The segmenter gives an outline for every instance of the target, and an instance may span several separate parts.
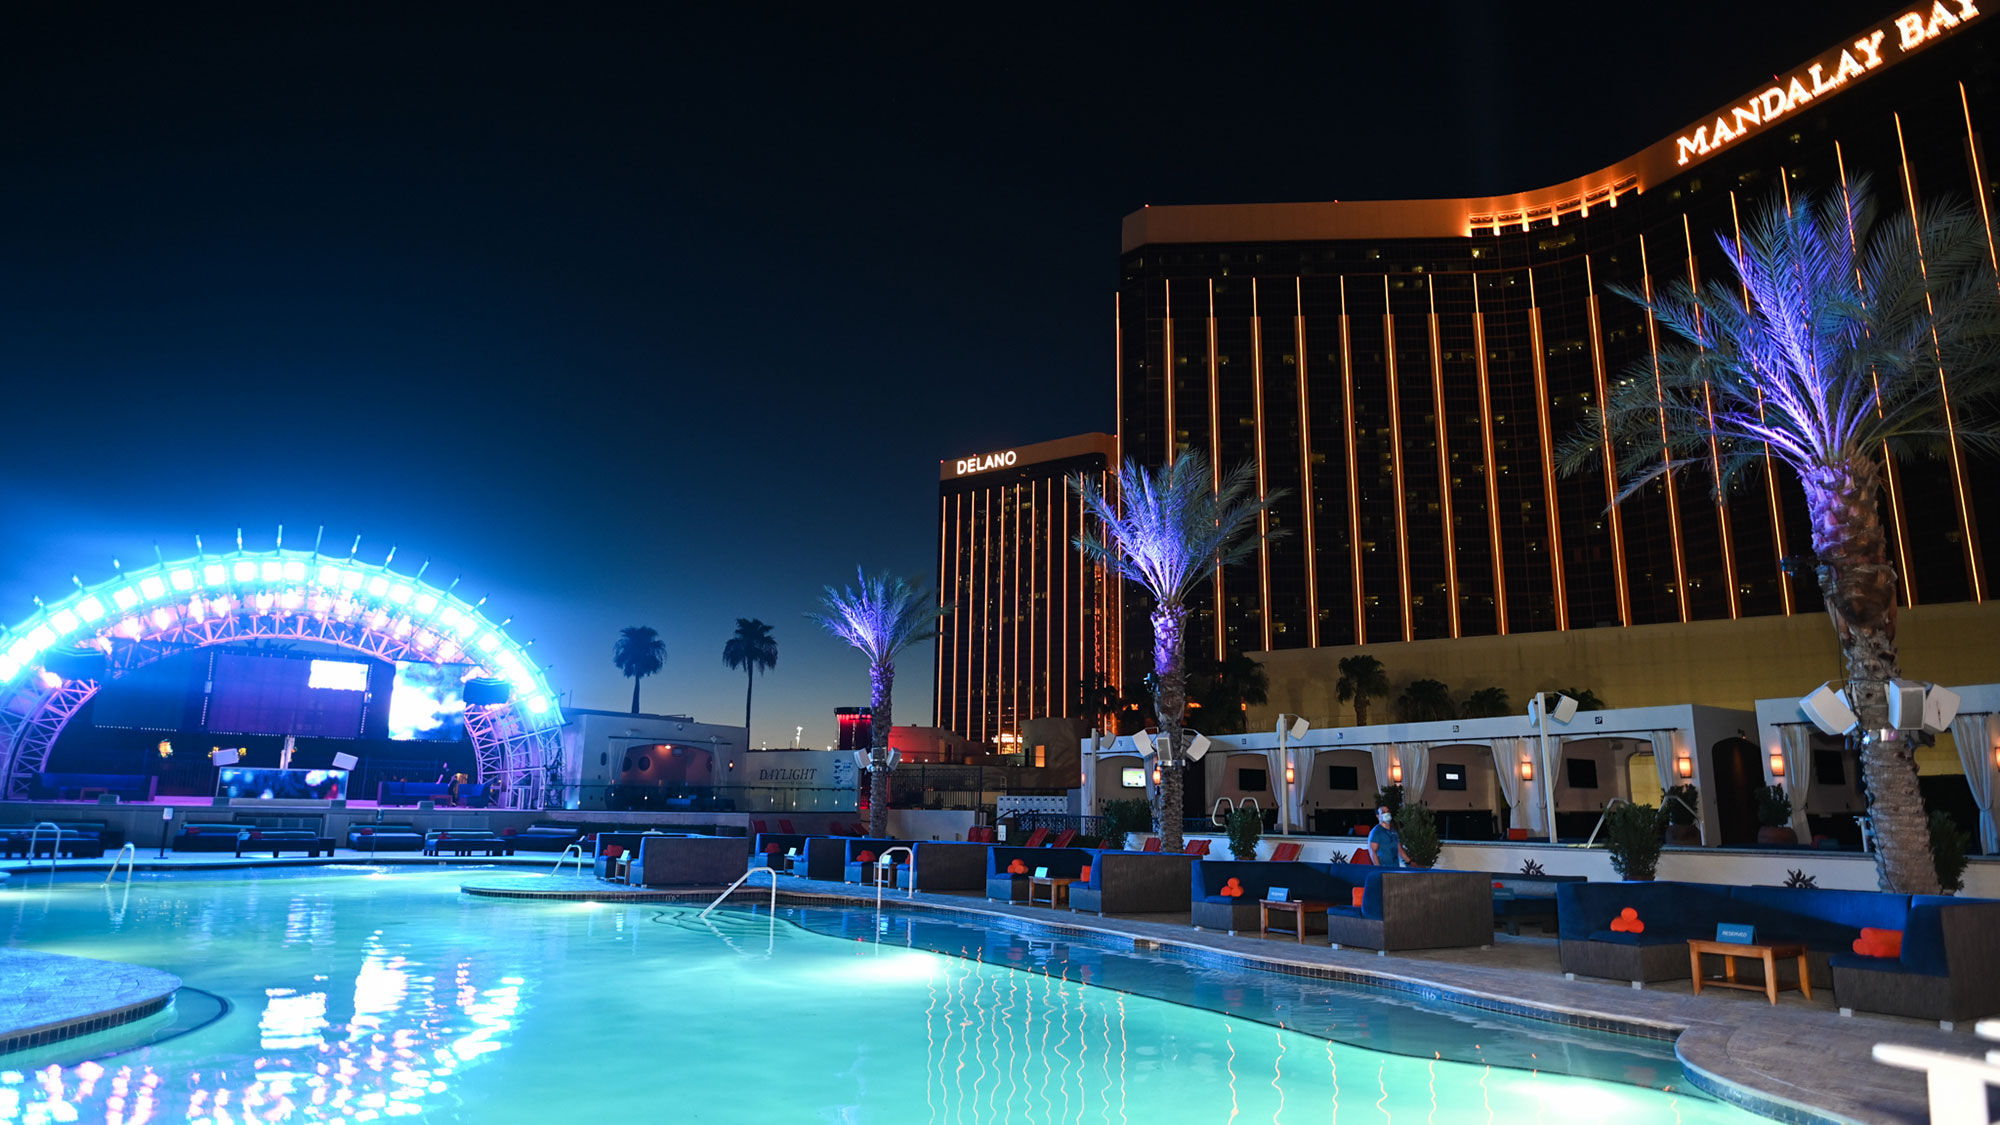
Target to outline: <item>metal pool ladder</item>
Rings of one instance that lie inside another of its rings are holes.
[[[777,886],[776,881],[776,871],[767,865],[749,869],[726,889],[702,911],[697,915],[697,919],[706,919],[709,914],[752,876],[760,872],[770,875],[770,911],[775,916]]]
[[[128,889],[134,872],[134,863],[136,855],[135,845],[129,842],[123,844],[114,858],[113,862],[102,884],[108,886],[116,875],[120,861],[124,861],[126,873],[126,884]]]
[[[60,843],[63,831],[60,825],[45,820],[36,824],[32,832],[27,857],[31,865],[42,828],[47,827],[53,831],[54,837],[50,858],[51,873],[55,872],[57,856],[60,850]]]
[[[564,862],[574,855],[576,862],[576,873],[581,876],[585,858],[581,844],[573,843],[565,848],[556,861],[550,875],[555,875],[561,872]]]
[[[1211,813],[1210,821],[1219,827],[1226,827],[1223,811],[1226,807],[1232,812],[1245,808],[1262,810],[1255,796],[1246,796],[1237,801],[1224,797],[1218,797]]]
[[[910,858],[911,874],[910,886],[906,897],[913,899],[916,880],[916,867],[912,847],[898,845],[885,848],[877,861],[878,869],[875,882],[877,889],[877,911],[880,912],[883,898],[883,881],[882,877],[885,872],[893,879],[894,873],[894,866],[890,859],[893,853],[899,851],[903,852]]]

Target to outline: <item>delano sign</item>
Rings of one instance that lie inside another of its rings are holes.
[[[961,476],[995,469],[1011,467],[1017,463],[1017,451],[1007,451],[960,459],[955,462],[956,475]]]
[[[1676,138],[1677,164],[1683,166],[1782,118],[1811,101],[1834,92],[1852,80],[1891,63],[1981,16],[1973,0],[1938,0],[1929,7],[1910,10],[1772,86],[1721,113],[1712,121]]]

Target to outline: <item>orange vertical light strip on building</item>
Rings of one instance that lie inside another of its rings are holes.
[[[1208,282],[1208,303],[1206,327],[1207,362],[1209,382],[1209,399],[1208,422],[1212,487],[1219,492],[1221,481],[1221,451],[1220,436],[1222,425],[1219,402],[1219,364],[1218,329],[1214,305],[1214,282],[1212,278]],[[1226,609],[1223,568],[1218,564],[1212,578],[1214,609],[1215,659],[1221,661],[1226,655]]]
[[[1013,489],[1014,534],[1011,541],[1012,551],[1011,602],[1011,659],[1009,663],[1010,696],[1011,700],[1008,727],[1017,735],[1022,720],[1021,699],[1021,629],[1023,614],[1020,598],[1024,527],[1021,484],[1017,482]]]
[[[1509,632],[1504,562],[1497,484],[1498,473],[1484,316],[1479,306],[1479,275],[1473,274],[1475,363],[1480,400],[1485,486],[1497,635],[1505,636]]]
[[[1070,630],[1073,617],[1079,617],[1079,600],[1071,598],[1070,571],[1066,561],[1073,548],[1069,521],[1068,480],[1066,476],[1052,496],[1050,517],[1052,540],[1056,532],[1056,511],[1061,513],[1061,537],[1058,545],[1052,545],[1049,570],[1052,577],[1059,568],[1062,576],[1061,629],[1062,676],[1059,682],[1065,697],[1062,715],[1070,714],[1067,696],[1070,684],[1080,682],[1081,666],[1073,679],[1070,659]],[[1083,624],[1079,618],[1078,627],[1080,632]]]
[[[993,631],[991,623],[993,605],[992,506],[993,489],[983,489],[983,517],[981,521],[981,609],[982,623],[980,645],[981,652],[978,695],[980,703],[979,742],[990,742],[992,733],[990,720],[997,707],[992,687],[993,673]]]
[[[1386,273],[1383,277],[1385,308],[1383,316],[1387,384],[1392,445],[1392,473],[1396,527],[1402,640],[1414,640],[1414,619],[1408,539],[1407,504],[1400,420],[1400,397],[1394,319],[1389,309],[1389,284]]]
[[[950,690],[948,695],[941,695],[941,703],[949,708],[939,725],[955,731],[959,730],[958,703],[961,696],[959,650],[965,631],[963,627],[963,602],[959,582],[962,569],[962,495],[955,494],[948,499],[951,545],[951,570],[948,578],[940,576],[940,591],[948,588],[955,607],[947,623],[949,628]]]
[[[1690,616],[1676,482],[1671,474],[1672,458],[1667,442],[1668,436],[1664,414],[1664,389],[1659,357],[1659,349],[1656,320],[1652,312],[1653,291],[1645,235],[1639,236],[1639,247],[1641,252],[1643,295],[1648,303],[1647,318],[1649,352],[1656,383],[1656,402],[1660,407],[1659,429],[1662,445],[1662,461],[1668,470],[1660,479],[1667,501],[1675,577],[1675,589],[1680,620],[1687,622]]]
[[[1709,444],[1715,508],[1718,524],[1727,590],[1727,603],[1731,620],[1741,618],[1740,593],[1733,532],[1727,498],[1720,486],[1721,475],[1719,445],[1714,433],[1714,411],[1712,387],[1705,379],[1703,386],[1704,415],[1709,429]],[[1690,219],[1684,211],[1683,222],[1689,285],[1698,291],[1700,284],[1692,240]],[[1701,314],[1698,305],[1694,311],[1698,324]]]
[[[1947,377],[1942,364],[1941,345],[1933,322],[1932,333],[1934,352],[1939,361],[1937,371],[1941,397],[1941,412],[1945,422],[1949,456],[1961,533],[1965,547],[1965,560],[1973,602],[1984,601],[1981,551],[1974,526]],[[1899,113],[1893,113],[1907,202],[1911,210],[1913,234],[1922,276],[1927,283],[1928,276],[1921,230],[1916,220],[1917,203]],[[1934,303],[1927,290],[1926,309],[1934,316]]]
[[[1781,603],[1784,614],[1790,616],[1794,611],[1794,593],[1791,576],[1786,570],[1785,561],[1788,556],[1784,523],[1780,503],[1775,461],[1772,456],[1770,446],[1766,441],[1763,461],[1767,498],[1777,565]],[[1730,191],[1734,245],[1738,256],[1743,252],[1740,217],[1736,192]],[[1747,310],[1752,302],[1747,287],[1739,280],[1742,302]],[[1761,423],[1765,415],[1764,397],[1760,389],[1757,395],[1757,406]]]
[[[1450,637],[1456,638],[1461,635],[1461,628],[1452,491],[1451,463],[1448,446],[1447,413],[1443,381],[1440,320],[1436,312],[1434,279],[1426,277],[1430,308],[1429,317],[1430,349],[1433,389],[1433,402],[1437,444],[1446,574],[1446,588]]]
[[[1345,298],[1345,275],[1339,280],[1339,319],[1344,417],[1346,428],[1346,456],[1350,549],[1355,620],[1355,645],[1367,644],[1367,631],[1362,564],[1363,547],[1360,529],[1358,494],[1358,460],[1354,414],[1354,391],[1350,325]]]
[[[1910,565],[1907,528],[1902,500],[1901,480],[1894,454],[1885,440],[1882,451],[1887,496],[1897,552],[1903,604],[1913,606],[1919,603]],[[1837,140],[1834,145],[1844,207],[1851,208],[1843,147]],[[1850,248],[1857,256],[1855,276],[1857,292],[1861,290],[1863,283],[1855,232],[1850,221],[1848,232]],[[1879,399],[1879,374],[1871,370],[1876,389],[1878,418],[1883,413]],[[1789,197],[1785,205],[1790,212]]]
[[[1172,463],[1178,451],[1175,387],[1177,365],[1174,350],[1174,333],[1171,291],[1171,279],[1163,279],[1164,329],[1164,369],[1163,376],[1165,415],[1165,442],[1164,463]]]
[[[1996,249],[1994,229],[1987,196],[1988,189],[1976,135],[1970,117],[1969,102],[1965,86],[1962,81],[1958,83],[1966,130],[1967,157],[1989,247],[1989,260],[1996,272],[2000,275],[2000,249]]]
[[[1594,282],[1594,270],[1590,255],[1585,255],[1587,294],[1587,311],[1590,334],[1592,367],[1601,423],[1606,436],[1602,449],[1602,456],[1610,536],[1615,574],[1615,588],[1620,624],[1628,626],[1632,624],[1628,567],[1623,533],[1621,508],[1615,501],[1618,485],[1616,461],[1608,423],[1608,375],[1603,343],[1599,301]]]
[[[1268,481],[1264,393],[1263,356],[1261,342],[1262,322],[1257,281],[1253,278],[1251,282],[1252,315],[1251,319],[1254,431],[1258,496],[1261,501],[1268,495]],[[1259,584],[1262,650],[1271,651],[1273,634],[1270,577],[1269,534],[1269,510],[1259,511]]]
[[[1029,487],[1029,513],[1025,522],[1029,572],[1028,631],[1028,682],[1029,718],[1053,714],[1047,707],[1046,692],[1047,676],[1040,671],[1042,663],[1037,656],[1046,654],[1037,637],[1038,626],[1045,616],[1041,608],[1047,601],[1038,602],[1036,597],[1041,580],[1040,526],[1041,522],[1040,481],[1031,481]],[[1043,685],[1042,709],[1038,711],[1034,691],[1037,681]]]
[[[1553,591],[1557,630],[1567,630],[1569,626],[1566,583],[1553,454],[1554,442],[1549,404],[1550,392],[1545,362],[1545,345],[1533,267],[1528,270],[1530,301],[1530,327],[1533,369],[1535,374],[1538,424]]]
[[[934,686],[932,726],[945,726],[943,715],[946,697],[946,648],[950,622],[944,609],[948,602],[947,548],[950,501],[941,495],[938,538],[939,558],[936,585],[936,597],[939,610],[939,636],[934,648]]]
[[[1294,351],[1299,406],[1298,425],[1300,452],[1301,503],[1305,536],[1305,571],[1308,606],[1308,641],[1310,648],[1319,646],[1319,623],[1317,599],[1317,563],[1313,463],[1312,459],[1305,328],[1302,303],[1302,279],[1295,277]]]
[[[1066,681],[1057,677],[1056,620],[1066,612],[1066,607],[1056,599],[1056,571],[1059,547],[1057,539],[1056,512],[1062,506],[1058,498],[1065,488],[1063,478],[1047,481],[1048,499],[1038,517],[1043,547],[1042,572],[1044,585],[1042,618],[1044,627],[1043,646],[1043,667],[1039,670],[1043,679],[1046,713],[1061,716],[1070,715],[1066,691],[1061,692],[1062,698],[1058,698],[1058,687]]]

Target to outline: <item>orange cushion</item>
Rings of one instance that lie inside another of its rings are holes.
[[[862,850],[855,858],[857,862],[864,863],[873,862],[877,857],[875,852],[871,850]]]
[[[615,859],[619,857],[624,853],[624,849],[620,845],[607,845],[604,850],[605,857],[609,859]]]
[[[1854,952],[1860,955],[1881,958],[1899,958],[1904,931],[1872,928],[1862,928],[1860,936],[1852,945]]]
[[[1027,868],[1024,861],[1019,859],[1015,859],[1009,865],[1007,870],[1009,874],[1023,874],[1027,873]]]
[[[1091,879],[1092,869],[1091,865],[1086,864],[1081,866],[1079,875],[1078,877],[1079,881],[1087,882]]]
[[[1351,905],[1356,908],[1361,907],[1363,902],[1364,888],[1360,887],[1354,887],[1351,892]]]
[[[1621,911],[1619,916],[1610,922],[1610,929],[1614,932],[1643,933],[1645,928],[1644,922],[1639,919],[1635,908],[1627,907]]]

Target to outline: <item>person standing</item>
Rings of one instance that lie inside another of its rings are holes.
[[[1402,849],[1399,834],[1395,829],[1392,814],[1386,806],[1378,806],[1377,813],[1378,824],[1368,835],[1368,845],[1371,857],[1377,866],[1392,869],[1402,867],[1407,858]]]

